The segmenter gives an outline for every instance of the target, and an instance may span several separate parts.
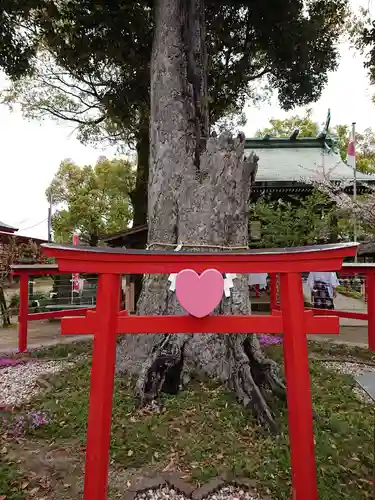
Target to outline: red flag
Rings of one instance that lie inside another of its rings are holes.
[[[356,160],[355,153],[355,141],[352,131],[349,138],[349,140],[347,152],[347,163],[353,168],[355,168],[355,158]]]

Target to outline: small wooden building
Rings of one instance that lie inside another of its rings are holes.
[[[125,247],[135,249],[144,249],[147,241],[147,236],[148,228],[147,223],[143,225],[137,226],[129,229],[108,235],[105,236],[100,240],[105,243],[111,247]]]
[[[366,241],[368,242],[363,242],[359,245],[357,254],[358,262],[369,263],[374,263],[375,261],[375,242],[374,242]]]
[[[6,224],[0,221],[0,233],[13,234],[18,231],[18,228],[13,227]]]
[[[11,264],[17,263],[28,258],[31,261],[39,260],[40,254],[40,245],[47,241],[37,238],[31,238],[17,234],[18,229],[0,221],[0,273],[4,273],[8,270]]]

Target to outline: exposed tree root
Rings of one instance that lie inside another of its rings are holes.
[[[153,400],[157,398],[162,391],[168,393],[177,394],[181,384],[181,376],[183,365],[183,355],[184,347],[188,339],[191,334],[182,334],[178,335],[164,334],[159,344],[156,344],[152,350],[151,354],[146,360],[142,367],[136,386],[136,392],[141,406],[147,405]]]
[[[207,345],[211,345],[214,350],[210,355],[211,360],[216,358],[217,367],[216,369],[218,377],[225,380],[234,392],[240,404],[251,411],[257,420],[272,433],[277,433],[278,428],[267,401],[267,392],[270,391],[285,400],[285,387],[280,378],[277,364],[263,355],[256,340],[252,340],[253,335],[221,335],[209,334],[221,338],[212,343],[201,344],[202,352],[206,353],[199,362],[196,358],[193,363],[201,367],[201,372],[205,373],[204,364],[207,359]],[[189,343],[200,343],[199,337],[203,334],[181,334],[177,335],[165,334],[155,346],[143,365],[137,384],[137,395],[141,406],[149,404],[159,396],[161,392],[176,394],[183,383],[183,378],[185,355],[185,349]],[[226,362],[222,364],[218,357],[217,344],[224,342],[226,349]],[[218,373],[221,364],[223,368],[222,374]]]
[[[270,371],[266,362],[263,367],[259,361],[252,367],[249,357],[244,347],[244,341],[243,336],[235,335],[228,335],[228,345],[233,364],[229,379],[229,385],[235,393],[240,403],[247,408],[252,411],[256,419],[273,433],[277,433],[278,428],[265,397],[266,384],[270,379]],[[277,385],[276,380],[271,385]],[[249,353],[249,346],[247,350]]]

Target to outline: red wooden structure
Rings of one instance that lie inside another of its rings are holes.
[[[87,310],[92,309],[91,307],[85,307],[56,311],[29,313],[27,305],[29,300],[27,283],[29,278],[33,276],[42,276],[61,273],[58,269],[58,265],[44,264],[32,264],[28,265],[12,265],[13,276],[20,276],[20,302],[18,332],[18,352],[22,353],[27,350],[28,326],[29,321],[45,320],[76,316],[84,316]],[[346,264],[344,263],[340,271],[340,276],[350,276],[359,274],[365,277],[365,302],[368,307],[368,312],[358,312],[339,310],[332,311],[319,309],[312,309],[314,315],[337,316],[340,318],[346,318],[365,321],[368,321],[368,341],[369,349],[375,352],[375,300],[373,299],[374,293],[370,291],[370,303],[368,303],[368,284],[375,285],[375,264],[368,263],[362,264]],[[280,280],[280,276],[274,273],[270,273],[270,305],[271,311],[276,311],[280,310],[279,288]],[[131,288],[133,284],[125,286],[125,297],[126,309],[129,313],[134,311],[134,292]]]
[[[293,494],[293,500],[318,500],[316,473],[307,341],[306,333],[339,333],[339,322],[337,317],[314,317],[312,311],[304,311],[304,305],[300,273],[304,271],[339,271],[344,257],[355,256],[357,244],[328,245],[313,247],[252,251],[237,253],[199,253],[157,252],[116,249],[63,246],[48,244],[44,246],[45,256],[56,257],[60,272],[99,273],[96,311],[88,311],[85,318],[62,318],[62,334],[94,334],[86,457],[84,500],[106,500],[108,473],[112,404],[115,366],[116,339],[118,334],[129,333],[175,333],[179,332],[256,333],[284,334],[284,351],[291,457]],[[208,316],[199,319],[191,316],[128,316],[119,311],[119,280],[121,274],[134,274],[177,273],[185,269],[192,269],[199,272],[212,268],[224,273],[280,273],[281,291],[281,310],[269,316]]]
[[[365,279],[365,301],[367,304],[367,312],[360,312],[336,310],[311,309],[314,315],[335,316],[341,318],[345,318],[357,320],[368,321],[368,344],[369,350],[375,352],[375,264],[369,263],[344,263],[340,270],[340,276],[364,275]],[[277,274],[273,273],[270,276],[270,303],[271,311],[276,311],[280,310],[280,303],[278,290],[279,278]]]
[[[343,263],[341,274],[345,274],[352,275],[356,273],[360,273],[365,275],[366,283],[366,291],[367,313],[353,313],[349,316],[341,316],[342,312],[338,317],[350,317],[354,319],[364,320],[368,320],[368,346],[371,351],[375,352],[375,264],[367,263]]]
[[[20,280],[20,299],[18,319],[18,352],[22,353],[28,350],[28,321],[34,321],[56,319],[60,319],[64,317],[69,317],[84,316],[88,310],[94,310],[95,306],[85,306],[54,311],[46,311],[33,313],[29,313],[29,277],[54,275],[59,274],[63,274],[58,268],[58,264],[33,264],[27,265],[16,264],[11,266],[12,270],[12,276],[18,276]],[[129,284],[125,289],[125,300],[127,313],[133,312],[132,304],[134,304],[134,288]],[[123,303],[121,295],[119,301],[120,309]]]
[[[81,308],[73,310],[54,311],[33,313],[28,313],[29,295],[29,276],[42,276],[59,274],[60,272],[57,264],[38,264],[22,265],[12,265],[12,276],[19,276],[20,282],[20,298],[18,320],[18,352],[22,353],[27,350],[28,338],[28,322],[33,321],[60,318],[67,316],[84,316],[88,308]]]

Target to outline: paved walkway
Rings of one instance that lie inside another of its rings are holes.
[[[362,312],[367,313],[367,305],[361,300],[348,297],[338,293],[336,298],[334,300],[335,305],[335,309],[340,310],[352,312]],[[356,319],[340,318],[340,325],[343,326],[360,327],[358,326],[367,327],[367,321],[355,320]],[[303,282],[303,291],[306,298],[310,301],[310,290],[307,284]]]
[[[65,336],[61,334],[60,325],[60,321],[33,321],[28,323],[28,349],[37,348],[44,346],[49,346],[74,342],[80,340],[91,338],[91,336],[84,335],[70,336]],[[13,317],[11,327],[7,328],[0,328],[0,353],[8,353],[17,352],[18,348],[18,331],[17,318]]]
[[[368,348],[368,333],[367,326],[341,326],[339,335],[308,335],[309,340],[324,342],[332,342],[340,344],[344,344]]]

